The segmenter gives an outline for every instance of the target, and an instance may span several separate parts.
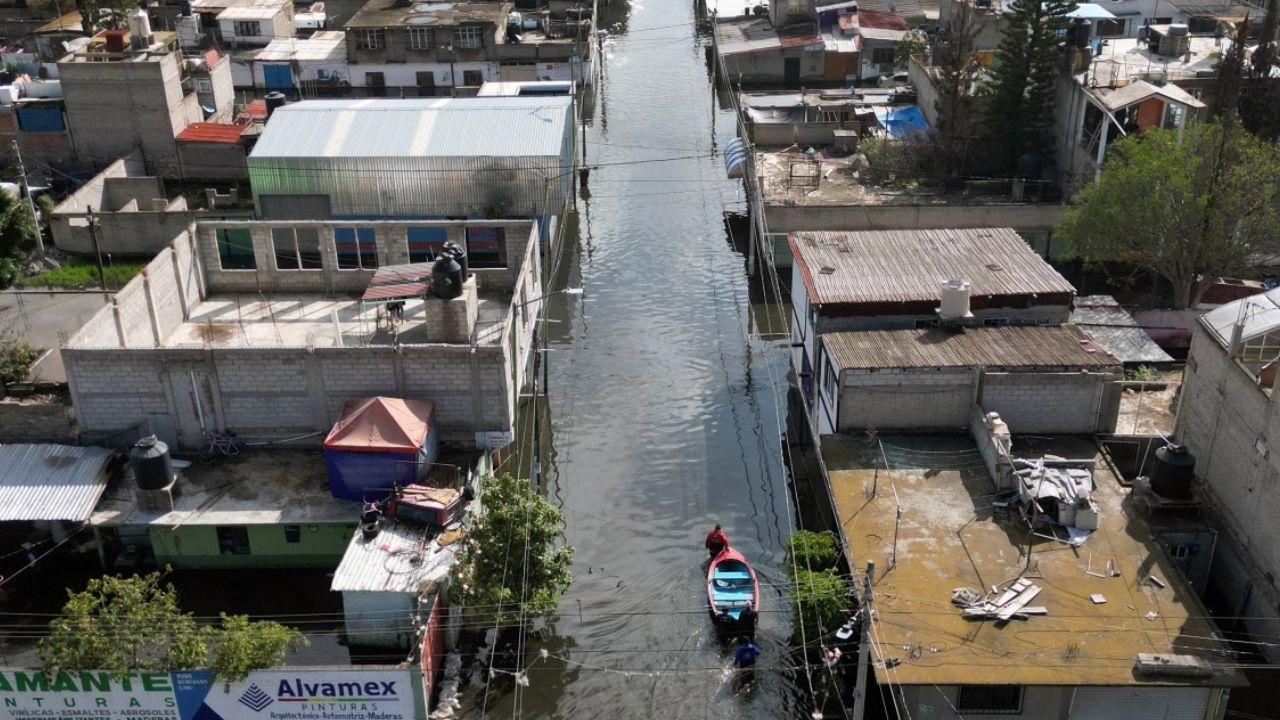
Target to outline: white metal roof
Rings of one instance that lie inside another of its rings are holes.
[[[346,46],[345,33],[341,31],[322,31],[314,34],[309,38],[275,38],[254,58],[259,62],[282,61],[333,60],[346,60]]]
[[[108,483],[107,464],[115,451],[99,447],[81,447],[51,444],[12,444],[0,446],[0,521],[25,521],[44,520],[83,521],[89,518]]]
[[[567,124],[571,122],[572,98],[564,96],[411,99],[354,99],[310,100],[288,105],[275,111],[252,152],[250,161],[268,158],[321,158],[487,157],[560,157],[563,151]]]
[[[229,8],[217,14],[216,18],[220,21],[255,20],[270,20],[283,11],[283,7],[263,6],[238,6]]]
[[[1213,334],[1224,348],[1230,345],[1233,327],[1238,321],[1244,325],[1241,340],[1246,341],[1280,329],[1280,287],[1269,291],[1224,304],[1207,312],[1200,320]]]
[[[392,523],[384,519],[384,526],[374,538],[365,540],[361,531],[356,531],[334,575],[330,590],[337,592],[385,592],[418,593],[424,586],[444,579],[454,563],[458,550],[457,543],[442,547],[430,537],[430,532],[425,527],[402,523]]]

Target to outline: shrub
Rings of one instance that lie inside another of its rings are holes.
[[[835,568],[839,558],[839,549],[835,534],[829,531],[816,532],[804,530],[798,530],[790,536],[786,542],[788,569],[795,568],[815,571]]]

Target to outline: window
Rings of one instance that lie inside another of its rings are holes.
[[[215,230],[215,237],[220,263],[222,270],[256,270],[256,261],[250,231],[246,228],[220,228]]]
[[[380,72],[365,72],[367,94],[370,96],[382,97],[386,94],[384,73]]]
[[[1127,21],[1122,18],[1115,18],[1117,19],[1095,20],[1096,35],[1101,37],[1112,36],[1122,36],[1126,34],[1126,27]]]
[[[277,270],[285,271],[304,270],[319,270],[323,268],[320,249],[319,234],[316,228],[286,228],[272,228],[273,246]]]
[[[1179,560],[1188,558],[1190,554],[1188,546],[1184,544],[1177,545],[1171,545],[1169,548],[1169,553],[1172,559]]]
[[[466,249],[470,268],[506,268],[505,251],[505,229],[501,227],[467,227]]]
[[[983,320],[983,325],[989,327],[1004,326],[1009,325],[1009,318],[1005,317],[997,317],[995,318],[988,318]]]
[[[418,95],[421,97],[431,97],[435,95],[435,80],[433,72],[427,71],[425,72],[419,72],[415,73],[415,78],[418,89]]]
[[[433,31],[427,28],[412,27],[408,29],[408,41],[410,49],[419,50],[428,50],[432,48],[433,44]]]
[[[822,388],[825,396],[830,400],[834,401],[837,395],[838,379],[837,372],[830,361],[824,363]]]
[[[444,227],[409,227],[406,231],[406,238],[408,247],[409,263],[416,263],[429,262],[433,261],[442,248],[447,239],[447,233]]]
[[[483,39],[482,28],[477,26],[466,26],[457,28],[454,33],[455,45],[460,49],[477,49],[483,46]]]
[[[1170,24],[1174,21],[1172,17],[1158,17],[1152,19],[1151,24],[1156,25],[1165,25]]]
[[[334,241],[339,270],[369,270],[378,268],[377,248],[374,227],[341,227],[334,229]]]
[[[378,50],[385,47],[385,30],[377,29],[356,30],[356,46],[358,50]]]
[[[298,525],[284,525],[284,532],[286,543],[295,544],[300,543],[301,527]]]
[[[1209,33],[1213,33],[1218,29],[1219,23],[1218,19],[1214,17],[1191,17],[1188,21],[1188,32],[1194,34]]]
[[[478,86],[482,85],[484,81],[482,72],[474,70],[464,70],[463,72],[464,86]]]
[[[250,554],[250,548],[247,528],[243,526],[216,526],[215,528],[220,554],[225,555],[245,555]]]
[[[1021,710],[1022,687],[1012,685],[993,685],[991,686],[960,686],[956,706],[958,713],[987,714],[1019,714]]]
[[[234,33],[236,37],[251,37],[260,35],[260,27],[258,21],[235,21],[233,24]]]
[[[872,65],[893,65],[895,61],[895,57],[896,53],[894,48],[876,48],[872,50],[871,61]]]

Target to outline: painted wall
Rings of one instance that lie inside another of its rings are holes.
[[[415,638],[411,625],[416,600],[413,593],[399,592],[354,592],[342,592],[344,619],[348,643],[353,646],[390,648],[404,650],[409,649]]]
[[[157,562],[160,566],[169,565],[179,569],[288,568],[306,567],[332,569],[337,567],[349,543],[357,523],[300,524],[299,543],[287,543],[284,525],[247,525],[250,552],[246,554],[224,554],[220,548],[216,527],[208,525],[185,525],[174,528],[150,526],[149,534]]]

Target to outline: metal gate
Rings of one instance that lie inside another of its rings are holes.
[[[292,91],[294,87],[292,70],[289,65],[281,64],[263,64],[264,81],[266,89],[273,90]]]
[[[1147,687],[1080,687],[1075,690],[1070,713],[1070,720],[1205,720],[1212,688],[1198,687]]]

